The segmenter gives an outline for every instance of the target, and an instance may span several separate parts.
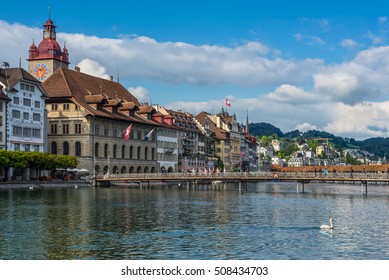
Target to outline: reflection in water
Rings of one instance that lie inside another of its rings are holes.
[[[305,193],[297,193],[295,184],[281,183],[260,183],[250,185],[247,191],[237,192],[237,186],[229,185],[226,190],[216,190],[206,186],[195,189],[168,187],[149,189],[109,188],[47,189],[33,190],[0,190],[0,259],[389,259],[389,245],[387,233],[389,229],[388,192],[384,186],[369,187],[369,196],[361,195],[357,187],[348,185],[307,185]],[[319,225],[327,221],[331,215],[336,219],[336,229],[329,231],[319,231]]]

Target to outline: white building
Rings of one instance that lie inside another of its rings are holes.
[[[179,131],[178,127],[174,124],[174,120],[172,116],[170,116],[164,107],[157,105],[153,105],[154,109],[159,112],[153,115],[154,120],[158,122],[162,126],[157,129],[156,133],[157,137],[157,158],[158,172],[178,172],[178,135]]]
[[[6,94],[5,88],[0,81],[0,149],[6,149],[6,129],[7,127],[6,122],[7,118],[6,114],[7,110],[7,104],[10,100]]]
[[[49,97],[40,82],[22,68],[4,68],[0,70],[0,86],[3,87],[2,92],[11,100],[7,103],[6,130],[6,149],[13,151],[28,151],[47,152],[47,113],[45,109],[45,100]],[[12,176],[18,176],[27,179],[37,174],[29,174],[29,169],[25,169],[24,174],[17,174],[18,170],[14,170]]]

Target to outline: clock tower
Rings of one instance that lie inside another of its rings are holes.
[[[34,40],[29,50],[28,67],[28,72],[32,75],[37,79],[42,82],[49,76],[55,72],[59,67],[68,68],[69,63],[69,54],[65,44],[64,49],[63,47],[62,51],[60,46],[56,40],[56,27],[51,19],[49,13],[49,18],[43,26],[43,38],[38,47],[35,45]]]

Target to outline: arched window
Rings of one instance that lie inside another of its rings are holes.
[[[113,158],[116,158],[117,154],[117,144],[114,144],[113,149]]]
[[[95,143],[95,149],[94,153],[95,157],[99,157],[99,143]]]
[[[140,145],[137,149],[137,159],[140,159],[141,157],[141,149]],[[139,171],[138,173],[140,173]]]
[[[66,140],[63,144],[63,155],[69,155],[69,144]]]
[[[82,153],[81,148],[81,144],[78,140],[75,144],[75,156],[81,156]]]
[[[125,145],[123,145],[122,148],[122,153],[121,158],[123,158],[124,160],[125,156]]]
[[[152,148],[151,155],[152,160],[155,160],[155,148]]]
[[[105,144],[104,147],[104,157],[107,158],[108,156],[108,144]]]
[[[57,143],[56,142],[52,142],[51,145],[51,153],[53,154],[57,154]]]
[[[133,159],[133,146],[130,146],[129,157],[131,159]]]
[[[148,158],[148,147],[145,147],[145,152],[144,157],[146,161]],[[145,173],[146,173],[146,172],[145,171]]]

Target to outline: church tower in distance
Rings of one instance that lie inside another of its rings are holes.
[[[43,34],[43,38],[38,47],[35,46],[34,40],[29,50],[28,67],[28,72],[32,75],[37,79],[42,82],[46,79],[52,74],[59,68],[68,68],[69,63],[69,54],[65,44],[64,49],[63,47],[62,51],[60,46],[56,40],[56,27],[53,22],[50,18],[50,11],[49,13],[49,18],[43,26],[44,27]]]

